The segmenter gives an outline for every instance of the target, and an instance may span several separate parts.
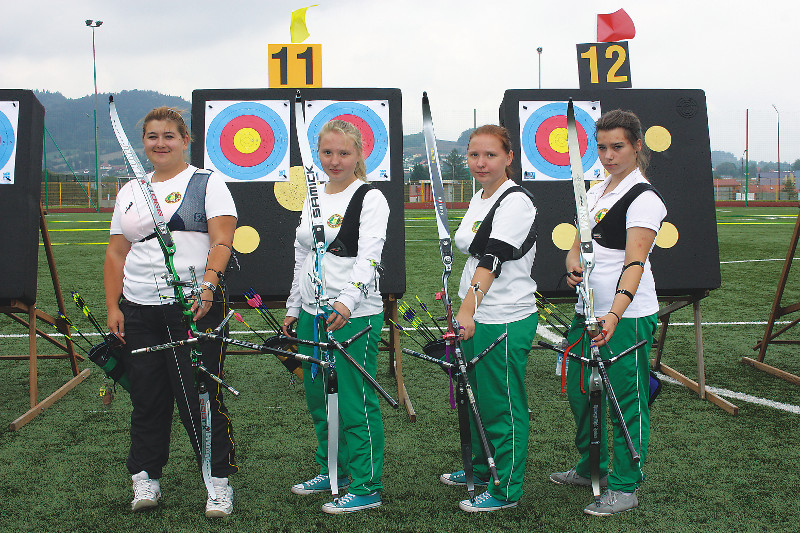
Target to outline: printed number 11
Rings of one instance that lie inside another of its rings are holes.
[[[271,55],[272,59],[277,59],[280,63],[280,85],[288,85],[288,49],[284,46],[277,52]],[[308,47],[305,51],[296,55],[297,59],[305,60],[306,72],[306,84],[313,84],[313,51],[311,47]]]

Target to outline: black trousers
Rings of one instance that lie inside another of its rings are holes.
[[[133,407],[131,418],[131,443],[127,466],[131,475],[144,470],[154,479],[159,479],[168,460],[171,428],[175,403],[194,450],[199,467],[201,460],[201,432],[199,398],[195,382],[195,372],[191,365],[190,350],[187,346],[154,352],[131,354],[130,350],[186,339],[188,335],[182,313],[177,305],[143,306],[123,300],[120,305],[125,321],[125,366],[130,382],[130,395]],[[235,447],[231,422],[223,400],[221,386],[201,372],[197,378],[205,382],[209,392],[212,430],[211,463],[213,477],[226,477],[238,471],[234,458]],[[200,343],[203,365],[222,379],[225,346],[218,342]],[[215,302],[208,314],[198,322],[198,329],[203,332],[213,329],[224,317],[225,305]]]

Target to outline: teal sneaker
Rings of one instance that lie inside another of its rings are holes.
[[[329,514],[338,514],[354,512],[365,510],[377,507],[381,505],[381,500],[380,493],[376,491],[366,495],[357,495],[350,493],[345,494],[342,498],[337,498],[333,501],[327,503],[322,506],[322,511]]]
[[[314,478],[304,482],[295,485],[291,487],[291,492],[300,495],[307,495],[320,493],[330,491],[331,489],[330,480],[329,476],[320,474]],[[338,486],[340,489],[348,487],[351,482],[348,477],[338,478]]]
[[[474,502],[472,502],[468,499],[459,502],[459,508],[464,511],[469,512],[490,512],[508,508],[516,507],[519,503],[516,501],[506,501],[497,499],[492,496],[486,491],[475,498]]]
[[[442,474],[439,479],[443,484],[454,486],[466,486],[466,475],[464,469],[456,472]],[[479,479],[477,476],[474,476],[474,485],[483,487],[488,486],[488,481]]]

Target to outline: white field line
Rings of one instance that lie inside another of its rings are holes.
[[[719,396],[770,407],[792,413],[796,414],[800,414],[800,406],[774,401],[744,393],[742,393],[716,387],[706,386],[705,389]],[[659,372],[655,372],[663,382],[674,384],[681,384],[680,382]]]
[[[747,263],[756,262],[784,261],[785,261],[785,258],[775,258],[773,259],[756,259],[746,260],[724,261],[720,261],[720,264]],[[792,259],[795,260],[795,258]]]
[[[754,396],[747,394],[709,386],[705,386],[706,390],[720,396],[774,408],[796,414],[800,414],[800,406],[778,402]],[[549,341],[555,343],[560,341],[561,337],[549,331],[552,327],[540,324],[537,328],[537,334]],[[703,323],[703,325],[752,325],[754,324],[763,325],[767,322],[733,322],[731,323]],[[660,379],[665,382],[673,384],[681,384],[678,381],[658,372],[657,373]],[[27,338],[29,335],[19,334],[13,334],[9,335],[0,335],[0,338]],[[230,335],[239,335],[251,333],[248,331],[231,331]],[[100,333],[93,333],[83,333],[87,337],[100,337]],[[256,330],[260,333],[273,334],[276,333],[271,330]],[[670,325],[695,325],[692,323],[674,323]],[[63,336],[62,334],[55,332],[50,336],[56,337]],[[383,328],[385,332],[390,328]],[[777,325],[782,322],[776,322]]]
[[[701,322],[702,326],[729,326],[752,325],[766,325],[767,321],[754,321],[752,322]],[[555,334],[549,333],[542,334],[542,331],[546,331],[553,328],[548,325],[539,324],[536,332],[546,339],[553,341],[548,335],[552,336]],[[0,334],[0,338],[27,338],[28,334]],[[669,326],[694,326],[694,322],[670,322]],[[251,333],[249,330],[230,331],[230,335],[241,335]],[[255,330],[259,333],[263,333],[272,335],[277,333],[272,330]],[[87,337],[99,337],[101,334],[94,332],[83,333]],[[63,335],[54,330],[53,333],[47,333],[54,338],[63,337]],[[775,321],[776,325],[788,324],[790,321]],[[411,326],[405,327],[403,328],[410,331],[417,330]],[[386,332],[391,328],[384,327],[381,331]],[[71,338],[80,338],[76,332]],[[561,339],[560,335],[557,340]]]

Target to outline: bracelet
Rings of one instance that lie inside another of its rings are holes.
[[[211,282],[207,281],[201,281],[200,285],[209,289],[212,293],[212,294],[216,291],[217,287],[212,284]]]
[[[233,251],[232,250],[231,246],[228,245],[223,243],[218,243],[212,246],[211,245],[209,252],[218,246],[223,246],[229,249],[229,251]]]
[[[634,297],[634,296],[631,292],[624,289],[620,289],[616,290],[615,294],[622,294],[626,296],[632,301]]]
[[[609,310],[609,313],[607,314],[612,314],[617,317],[618,321],[618,325],[621,320],[621,318],[616,312]]]

